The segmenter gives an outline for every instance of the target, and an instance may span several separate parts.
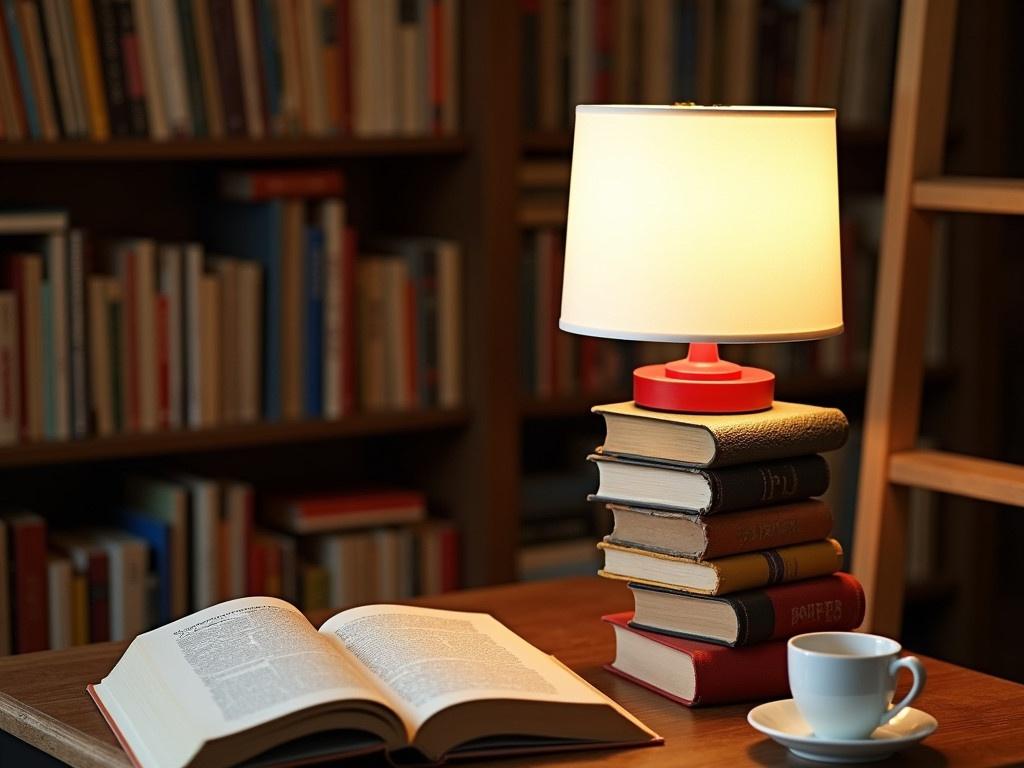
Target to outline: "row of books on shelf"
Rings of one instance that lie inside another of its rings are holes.
[[[367,602],[393,601],[456,589],[460,577],[457,529],[447,522],[428,519],[424,495],[407,491],[372,491],[259,499],[250,484],[198,477],[131,478],[124,483],[124,493],[99,523],[87,527],[49,530],[45,517],[28,511],[0,513],[0,654],[62,648],[90,642],[130,639],[144,631],[222,601],[248,595],[282,597],[308,612]]]
[[[538,398],[587,393],[603,394],[630,391],[631,371],[638,365],[672,359],[673,351],[666,346],[634,342],[627,343],[576,336],[558,330],[561,277],[564,265],[564,228],[546,227],[525,231],[521,268],[521,326],[523,383],[525,392]],[[877,196],[855,196],[844,201],[840,230],[842,258],[844,333],[822,341],[780,344],[726,345],[722,355],[738,363],[764,368],[786,378],[839,376],[852,373],[862,374],[867,368],[871,339],[883,200]],[[925,358],[928,365],[941,366],[948,360],[948,259],[947,240],[944,227],[937,236],[929,287],[930,304],[926,329]]]
[[[339,418],[358,408],[370,410],[454,407],[461,402],[460,254],[455,242],[429,238],[393,238],[373,243],[373,251],[357,254],[357,239],[340,196],[266,198],[261,173],[228,178],[228,187],[250,199],[226,202],[209,227],[214,252],[197,242],[169,243],[136,237],[92,242],[82,229],[71,229],[65,211],[0,213],[0,252],[7,255],[0,297],[0,443],[248,423],[260,420]],[[291,192],[310,182],[325,183],[329,193],[340,190],[340,176],[299,173]],[[276,172],[270,178],[291,183],[290,174]]]
[[[854,576],[841,572],[844,551],[833,537],[833,510],[820,498],[830,486],[829,467],[822,453],[842,448],[848,436],[848,421],[838,409],[777,402],[767,411],[745,414],[684,414],[649,411],[628,402],[595,407],[606,423],[605,443],[588,457],[599,468],[600,484],[591,499],[607,504],[615,520],[612,531],[598,545],[605,556],[601,576],[626,582],[634,599],[634,611],[604,618],[615,628],[616,654],[611,670],[688,706],[785,696],[788,691],[786,668],[787,638],[805,632],[855,629],[864,618],[864,592]]]
[[[886,126],[898,11],[888,0],[728,0],[525,0],[522,4],[522,52],[523,113],[527,130],[562,131],[571,125],[575,104],[606,103],[666,104],[683,101],[737,104],[836,105],[841,127],[877,128]]]
[[[458,121],[458,0],[256,0],[241,2],[230,0],[5,0],[0,25],[0,138],[12,141],[74,139],[220,137],[435,135],[456,133]]]

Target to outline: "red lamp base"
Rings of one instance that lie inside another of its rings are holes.
[[[639,407],[663,411],[698,413],[740,413],[770,409],[774,396],[774,373],[760,369],[740,366],[720,359],[716,343],[691,343],[687,358],[662,365],[650,365],[635,369],[633,374],[634,400]]]

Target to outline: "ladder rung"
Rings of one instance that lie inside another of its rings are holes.
[[[889,463],[889,480],[896,484],[919,488],[1005,504],[1024,507],[1024,466],[946,452],[930,450],[912,450],[892,454]]]
[[[1024,215],[1024,179],[973,177],[936,177],[915,181],[911,200],[917,209],[970,213]]]

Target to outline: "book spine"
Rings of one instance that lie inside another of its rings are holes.
[[[71,396],[71,431],[76,438],[86,437],[89,430],[89,405],[86,315],[85,250],[84,233],[78,229],[70,231],[68,255],[70,350]]]
[[[202,76],[193,11],[192,0],[177,0],[176,5],[181,46],[189,111],[191,116],[191,130],[193,135],[200,137],[209,136],[203,93]]]
[[[89,554],[87,573],[89,596],[89,642],[105,642],[110,640],[110,577],[108,556],[104,552],[96,551]]]
[[[304,416],[318,418],[323,414],[324,394],[323,390],[324,374],[324,278],[324,233],[319,227],[307,227],[305,234],[306,245],[305,250],[306,269],[305,280],[305,367],[305,401]]]
[[[51,70],[48,63],[46,44],[37,0],[21,0],[18,10],[25,38],[25,43],[32,83],[36,96],[36,102],[39,108],[42,136],[46,141],[57,141],[60,137],[59,119],[53,97],[54,93]]]
[[[50,332],[49,337],[52,384],[51,388],[53,417],[51,435],[57,439],[64,440],[71,436],[71,388],[69,278],[68,237],[64,232],[47,236],[47,268],[50,290],[50,303],[49,314]]]
[[[710,559],[734,554],[772,549],[783,546],[824,539],[832,532],[833,516],[827,504],[820,501],[808,501],[791,504],[754,509],[711,517],[702,522],[706,544],[700,559]]]
[[[24,108],[28,133],[34,139],[42,138],[42,124],[39,107],[34,90],[25,39],[17,9],[17,0],[3,0],[5,23],[18,82],[21,97]]]
[[[121,397],[122,401],[123,427],[129,432],[138,432],[140,427],[140,385],[137,337],[140,329],[137,285],[139,278],[137,272],[137,264],[133,253],[125,246],[119,253],[119,269],[121,302],[120,323],[121,336],[120,343],[120,366],[122,385]]]
[[[160,87],[169,134],[174,137],[187,137],[193,135],[193,123],[191,114],[186,70],[179,19],[175,3],[171,0],[150,0],[151,6],[150,14],[154,40],[155,58],[160,74]]]
[[[9,525],[10,550],[13,556],[13,577],[12,581],[14,644],[15,652],[22,653],[46,650],[48,645],[47,586],[46,527],[42,519],[27,521],[17,521]]]
[[[264,109],[260,83],[256,31],[251,0],[234,0],[233,13],[235,27],[243,105],[248,137],[261,139],[267,132],[264,120]]]
[[[110,345],[111,349],[109,359],[111,388],[110,386],[114,432],[128,431],[128,416],[126,406],[127,379],[123,325],[125,321],[124,303],[119,285],[108,286],[109,301],[107,305]]]
[[[28,134],[24,103],[18,79],[17,68],[5,14],[0,3],[0,102],[2,106],[4,125],[4,138],[13,141],[23,140]]]
[[[283,123],[281,118],[280,79],[280,51],[278,44],[276,22],[276,12],[270,0],[252,0],[253,4],[252,10],[256,40],[257,55],[261,86],[261,96],[264,124],[269,135],[281,135],[283,131]]]
[[[90,0],[73,0],[74,29],[79,47],[82,77],[89,114],[90,135],[93,140],[104,141],[110,137],[110,121],[104,96],[103,79],[101,72],[100,39],[97,34],[95,18]]]
[[[153,14],[155,10],[150,0],[132,0],[132,11],[136,33],[137,45],[137,62],[140,67],[144,91],[144,101],[150,138],[157,140],[165,140],[171,137],[171,128],[165,99],[164,86],[170,87],[170,73],[161,71],[161,65],[158,59],[157,43],[158,35]]]
[[[782,585],[769,589],[739,593],[726,599],[735,611],[738,625],[737,646],[753,645],[770,640],[786,639],[795,635],[809,632],[854,630],[863,621],[865,607],[865,599],[862,587],[854,577],[845,573],[837,573],[830,576]]]
[[[168,429],[171,424],[171,378],[170,349],[171,345],[170,334],[171,323],[168,297],[161,294],[155,298],[155,325],[156,335],[155,339],[156,389],[156,425],[161,429]]]
[[[109,124],[110,134],[117,137],[126,137],[132,135],[132,124],[121,51],[121,40],[116,0],[94,0],[95,22],[105,101]]]
[[[41,350],[42,370],[43,436],[48,439],[57,439],[56,431],[54,372],[55,368],[54,351],[52,298],[53,294],[51,283],[44,282],[41,287],[40,296],[40,321],[42,344]]]
[[[225,131],[228,136],[245,136],[247,132],[245,107],[242,89],[242,76],[240,65],[232,0],[210,0],[209,7],[211,31],[218,74],[221,99],[224,106]]]
[[[224,106],[221,99],[221,75],[218,70],[216,47],[209,3],[205,0],[191,0],[192,16],[195,32],[195,43],[201,77],[203,102],[209,137],[219,138],[225,136],[225,123]]]
[[[66,138],[78,138],[81,134],[74,105],[66,52],[63,45],[60,18],[60,11],[55,0],[36,0],[36,9],[41,27],[40,39],[47,63],[47,80],[46,87],[54,98],[57,109],[57,118],[61,135]]]
[[[357,272],[358,236],[354,227],[346,227],[344,231],[341,278],[341,320],[340,341],[342,346],[340,383],[341,389],[341,410],[343,414],[352,412],[356,405],[358,389],[357,366],[357,297]]]
[[[344,204],[339,200],[327,200],[320,207],[320,218],[324,239],[324,289],[322,353],[323,363],[323,414],[325,418],[336,419],[342,415],[342,388],[341,383],[342,357],[342,285],[344,218]]]
[[[19,400],[20,377],[18,363],[18,350],[19,328],[16,297],[12,292],[0,292],[0,445],[14,444],[18,441],[20,425]]]
[[[140,41],[136,26],[136,21],[130,0],[114,0],[120,46],[121,68],[124,75],[124,91],[127,97],[128,113],[131,136],[138,138],[145,138],[149,136],[149,119],[147,111],[146,89],[141,58]]]
[[[722,558],[717,561],[711,561],[718,574],[718,586],[714,594],[724,594],[835,573],[842,565],[842,547],[833,538],[823,541],[797,545]]]
[[[91,276],[88,281],[89,326],[89,344],[88,351],[90,378],[89,397],[90,410],[88,422],[99,436],[105,436],[113,433],[114,427],[111,387],[111,332],[109,320],[107,289],[107,279],[99,276]]]
[[[712,489],[712,502],[705,514],[733,511],[822,495],[827,491],[830,480],[828,464],[820,454],[791,459],[740,466],[705,472]]]

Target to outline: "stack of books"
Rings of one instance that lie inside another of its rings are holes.
[[[43,515],[27,510],[0,513],[0,656],[110,640],[129,640],[139,633],[223,601],[249,595],[267,595],[291,601],[307,612],[363,602],[391,601],[458,588],[460,568],[458,532],[449,521],[430,519],[422,492],[385,490],[261,498],[247,482],[193,476],[127,477],[116,500],[97,505],[96,523],[73,529],[51,529]]]
[[[863,589],[851,575],[841,572],[842,548],[830,535],[833,521],[829,505],[817,498],[829,487],[828,465],[820,453],[842,447],[849,429],[845,416],[836,409],[777,402],[767,411],[745,414],[698,415],[651,411],[628,402],[595,407],[606,420],[606,442],[592,457],[600,471],[600,487],[592,499],[606,502],[614,517],[614,531],[599,544],[605,558],[601,576],[626,581],[634,596],[635,611],[604,617],[615,628],[617,652],[611,670],[688,705],[777,697],[787,694],[786,639],[803,632],[854,629],[864,617]]]
[[[454,134],[458,120],[458,12],[456,0],[297,0],[293,2],[213,0],[72,0],[63,1],[5,0],[0,18],[0,141],[131,138],[162,140],[194,137],[365,136]]]

